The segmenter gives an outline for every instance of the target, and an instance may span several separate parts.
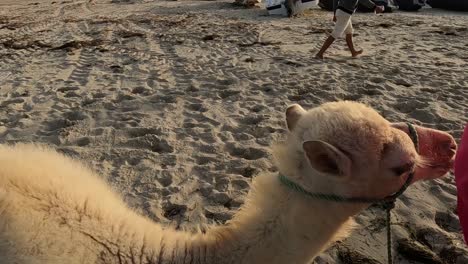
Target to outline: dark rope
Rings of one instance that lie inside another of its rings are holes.
[[[414,176],[414,173],[411,173],[406,181],[400,189],[400,190],[393,195],[393,200],[383,204],[383,206],[386,211],[386,218],[387,240],[387,259],[388,264],[393,264],[392,245],[391,220],[391,210],[395,207],[395,203],[398,196],[399,196],[407,189],[411,182]],[[416,130],[414,126],[410,123],[406,123],[409,131],[409,135],[412,141],[417,152],[419,153],[419,138]]]
[[[397,192],[386,197],[378,199],[379,198],[355,197],[347,197],[331,194],[315,193],[307,191],[299,185],[289,179],[280,173],[278,177],[281,183],[290,188],[296,191],[312,198],[317,199],[335,202],[358,203],[363,203],[380,204],[386,212],[387,245],[388,264],[393,264],[392,246],[391,225],[391,211],[395,206],[396,199],[406,190],[411,183],[414,177],[414,173],[411,172],[405,182]],[[419,152],[419,140],[417,132],[413,124],[407,123],[409,134],[417,152]]]
[[[387,238],[387,256],[388,264],[392,264],[393,263],[392,246],[391,226],[391,211],[395,206],[395,200],[394,200],[382,204],[386,212],[386,226],[387,234],[386,232]]]

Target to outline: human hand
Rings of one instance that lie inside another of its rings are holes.
[[[385,9],[385,8],[386,7],[377,5],[375,8],[375,12],[378,14],[379,13],[383,13]]]

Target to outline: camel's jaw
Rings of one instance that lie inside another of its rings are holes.
[[[446,163],[447,164],[434,165],[430,165],[426,167],[420,168],[417,169],[415,173],[414,181],[423,180],[427,180],[439,178],[445,176],[452,170],[453,166],[453,160]]]
[[[415,174],[414,181],[434,179],[447,175],[448,172],[452,170],[457,146],[453,137],[447,133],[442,131],[420,126],[414,126],[418,135],[419,141],[419,145],[417,150],[419,154],[425,162],[421,166],[416,169]],[[403,123],[392,123],[392,127],[399,129],[409,134],[407,125]]]

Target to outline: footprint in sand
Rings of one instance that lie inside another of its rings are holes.
[[[77,111],[72,111],[64,113],[63,115],[67,120],[74,121],[79,121],[84,120],[90,117],[81,110],[75,110]]]
[[[222,99],[227,99],[225,98],[231,97],[235,95],[239,95],[241,92],[242,91],[231,89],[228,89],[218,92],[218,96]]]
[[[443,261],[438,263],[446,264],[447,263],[453,264],[462,263],[466,263],[466,260],[468,260],[468,251],[464,245],[456,245],[454,242],[454,237],[450,234],[441,229],[436,228],[432,227],[427,227],[416,230],[415,235],[416,240],[427,249],[426,254],[412,254],[413,260],[418,260],[419,255],[419,261],[422,261],[424,263],[434,263],[430,262],[430,258],[438,260],[434,256],[440,257]],[[430,256],[425,262],[424,256]],[[422,253],[420,252],[413,252],[416,253]],[[462,235],[459,232],[458,235]]]
[[[62,87],[57,89],[58,92],[65,93],[71,91],[75,91],[80,90],[80,88],[76,86],[69,86],[65,87]]]
[[[131,92],[133,93],[131,94],[147,95],[149,95],[151,91],[151,90],[147,88],[142,86],[138,86],[138,87],[133,88]]]
[[[167,204],[163,206],[164,213],[164,217],[165,217],[170,220],[174,220],[177,218],[179,218],[184,215],[187,210],[187,206],[182,204],[177,204],[169,202],[167,202]]]
[[[25,102],[25,100],[21,98],[16,98],[12,99],[6,100],[1,103],[1,106],[5,107],[6,106],[18,104],[21,104]]]
[[[0,72],[0,84],[3,84],[1,83],[9,79],[10,77],[11,76],[12,76],[11,72]]]
[[[208,111],[208,108],[204,106],[205,105],[198,103],[194,103],[196,104],[188,104],[187,107],[189,110],[197,112],[204,112]]]
[[[126,147],[137,148],[149,149],[150,151],[162,154],[165,153],[173,153],[174,149],[167,140],[157,135],[151,134],[146,134],[146,135],[129,139],[125,141],[127,142],[122,143],[122,146]]]
[[[141,137],[148,135],[154,134],[155,135],[161,135],[162,132],[161,129],[155,128],[137,127],[133,128],[127,128],[125,129],[125,133],[130,137],[132,138]]]
[[[268,152],[262,149],[253,147],[244,147],[238,146],[234,143],[229,143],[226,145],[226,149],[231,156],[242,158],[248,160],[255,160],[268,157]]]
[[[426,245],[422,244],[417,241],[412,240],[408,239],[399,239],[396,241],[397,247],[397,252],[402,256],[407,259],[411,261],[416,261],[418,263],[446,264],[439,256],[430,250],[432,249]],[[355,262],[350,262],[353,263]]]
[[[81,147],[87,146],[91,143],[91,139],[88,137],[82,137],[76,140],[76,145],[77,145]]]
[[[436,212],[435,219],[436,224],[442,229],[448,232],[454,232],[458,234],[461,234],[461,230],[458,217],[453,213],[449,212]]]

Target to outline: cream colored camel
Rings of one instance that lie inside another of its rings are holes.
[[[194,234],[165,228],[134,212],[95,174],[78,162],[44,147],[18,144],[18,146],[0,146],[0,263],[53,263],[218,263],[252,263],[307,263],[332,242],[347,235],[352,224],[352,217],[369,204],[345,204],[312,199],[282,184],[276,174],[266,173],[255,178],[245,204],[226,226],[213,227],[204,234]],[[453,139],[443,132],[417,127],[421,145],[418,154],[403,125],[390,123],[373,110],[361,104],[349,102],[327,103],[307,112],[297,105],[290,106],[285,115],[290,132],[286,141],[274,148],[276,163],[281,173],[307,190],[347,196],[383,197],[398,190],[410,171],[415,169],[417,179],[441,177],[450,169],[454,146]]]

